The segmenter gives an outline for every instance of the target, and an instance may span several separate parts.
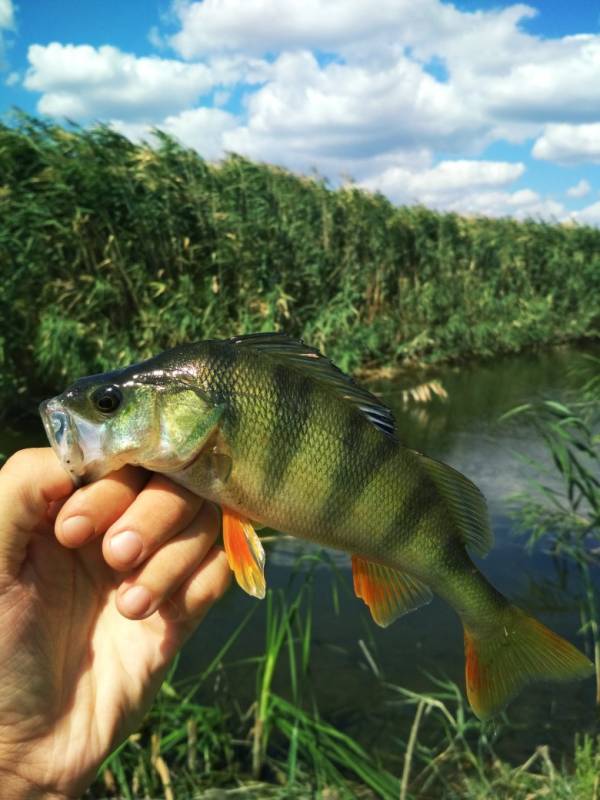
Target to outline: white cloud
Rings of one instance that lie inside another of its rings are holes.
[[[600,122],[588,124],[576,125],[563,123],[547,125],[543,134],[536,140],[532,152],[534,156],[539,159],[554,161],[563,164],[573,164],[589,162],[600,163]]]
[[[226,146],[257,158],[281,161],[298,168],[324,163],[335,169],[334,176],[352,167],[356,178],[361,178],[374,167],[371,160],[403,152],[407,157],[436,145],[452,149],[467,136],[473,137],[484,130],[477,114],[462,110],[452,87],[438,82],[407,58],[400,58],[394,63],[380,69],[334,63],[322,67],[309,51],[282,54],[273,64],[269,82],[247,97],[247,123],[226,137]]]
[[[514,51],[508,63],[502,63],[487,49],[491,43],[483,39],[481,45],[491,62],[484,70],[476,68],[480,60],[473,52],[455,54],[449,59],[450,69],[454,64],[457,68],[453,78],[465,94],[470,90],[479,93],[481,103],[492,121],[504,126],[509,121],[513,123],[528,123],[536,126],[558,120],[570,120],[574,122],[587,122],[598,118],[600,99],[600,37],[593,35],[570,36],[552,40],[528,36],[515,30],[510,38]]]
[[[74,118],[123,116],[127,118],[162,115],[177,111],[194,102],[214,85],[215,77],[204,64],[185,64],[180,61],[150,57],[138,58],[107,45],[97,49],[87,45],[63,45],[55,42],[45,46],[31,45],[28,56],[31,66],[25,78],[26,88],[44,93],[37,107],[41,113]]]
[[[151,27],[148,33],[147,37],[149,42],[155,49],[160,50],[164,49],[167,44],[157,25]]]
[[[211,53],[230,50],[258,54],[304,49],[357,54],[369,51],[369,58],[376,52],[385,57],[388,50],[397,55],[406,45],[418,49],[419,55],[427,59],[433,54],[462,52],[466,44],[476,45],[480,62],[507,57],[511,63],[514,57],[508,40],[520,20],[535,15],[535,9],[519,4],[505,9],[470,13],[460,12],[453,5],[435,0],[380,0],[375,4],[367,4],[366,0],[305,0],[301,3],[288,3],[283,14],[281,0],[205,0],[201,3],[178,0],[173,6],[181,27],[171,40],[173,48],[186,58],[201,57]],[[492,55],[480,47],[481,37],[494,40],[498,50]]]
[[[523,219],[528,218],[557,220],[565,217],[566,209],[562,204],[549,198],[545,198],[528,188],[508,192],[505,188],[525,173],[524,164],[518,163],[468,160],[441,161],[428,169],[412,168],[408,166],[390,168],[364,182],[365,188],[380,191],[398,203],[421,203],[429,207],[469,214],[492,216],[510,216]]]
[[[462,160],[442,161],[432,168],[416,171],[408,167],[392,166],[382,173],[365,180],[364,185],[368,188],[380,191],[398,202],[418,202],[434,206],[447,205],[461,201],[466,193],[470,195],[476,190],[487,190],[512,183],[523,174],[525,167],[520,163]]]
[[[14,10],[12,0],[0,0],[0,29],[5,29],[12,30],[14,27]]]
[[[188,64],[179,60],[154,57],[137,57],[108,45],[95,48],[88,45],[65,45],[55,42],[46,46],[32,45],[27,52],[30,66],[25,79],[26,88],[43,93],[38,105],[39,112],[54,116],[66,116],[74,119],[89,118],[117,118],[133,122],[162,120],[166,115],[177,113],[194,104],[216,86],[234,84],[240,81],[251,82],[262,80],[264,71],[269,68],[262,62],[234,57],[216,59],[208,65],[202,63]]]
[[[417,140],[422,147],[442,149],[449,154],[477,155],[489,142],[506,139],[517,144],[540,135],[543,125],[564,119],[585,123],[598,118],[600,105],[600,36],[585,34],[552,39],[533,36],[524,31],[520,25],[538,11],[522,3],[504,8],[465,12],[441,0],[382,0],[365,11],[365,0],[311,0],[288,4],[283,15],[280,0],[178,0],[173,7],[181,28],[170,43],[185,59],[232,51],[256,55],[275,54],[275,67],[266,85],[248,99],[248,120],[243,129],[231,137],[233,144],[258,157],[281,150],[297,165],[330,157],[335,147],[346,162],[360,152],[364,159],[391,149],[411,151]],[[333,63],[318,64],[311,50],[333,54]],[[447,81],[428,73],[432,58],[446,74]]]
[[[566,193],[568,197],[575,198],[580,198],[586,196],[591,191],[591,187],[588,181],[582,178],[578,183],[571,187],[567,189]]]
[[[530,189],[524,189],[513,192],[495,192],[491,191],[468,193],[445,206],[449,210],[487,216],[510,216],[519,219],[541,219],[551,221],[559,221],[565,218],[566,212],[564,205],[550,198],[545,198]]]
[[[508,192],[505,188],[524,174],[525,168],[522,163],[499,162],[467,160],[443,161],[428,169],[419,169],[407,167],[392,167],[364,182],[366,188],[380,191],[399,203],[421,203],[429,207],[469,214],[558,220],[565,216],[566,210],[562,204],[549,198],[545,198],[528,188]]]
[[[397,62],[410,49],[412,59],[421,66],[436,57],[447,68],[450,83],[456,90],[462,104],[475,104],[501,123],[508,117],[516,122],[526,120],[537,124],[557,114],[561,119],[567,115],[585,122],[596,117],[600,95],[600,36],[588,34],[543,39],[526,33],[519,27],[523,21],[536,15],[536,10],[524,4],[516,4],[505,8],[465,12],[439,0],[381,0],[365,9],[365,0],[311,0],[287,4],[286,13],[281,13],[281,0],[205,0],[201,2],[177,2],[174,8],[182,29],[170,40],[173,47],[185,58],[202,57],[214,52],[234,51],[257,54],[276,53],[307,49],[335,53],[346,62],[362,63],[377,68]]]
[[[571,213],[570,218],[578,222],[589,225],[600,226],[600,200],[578,211]]]
[[[13,31],[15,26],[14,8],[11,0],[0,0],[0,69],[5,66],[5,53],[6,47],[4,39],[3,31]]]
[[[362,39],[368,39],[399,19],[406,18],[411,6],[404,0],[381,0],[369,8],[369,13],[365,15],[365,4],[360,0],[305,0],[301,3],[288,3],[283,14],[281,0],[205,0],[205,2],[179,2],[174,5],[182,29],[170,39],[173,47],[187,59],[225,50],[243,51],[255,54],[309,48],[332,50],[358,39],[362,29]],[[432,0],[420,0],[423,7],[432,6]]]
[[[206,159],[215,159],[224,155],[223,146],[224,133],[236,127],[238,120],[234,115],[217,108],[198,108],[184,111],[176,116],[167,117],[161,128],[177,138],[185,145],[196,150]]]
[[[365,14],[365,0],[312,0],[288,4],[283,14],[280,0],[175,0],[173,8],[181,29],[170,41],[184,58],[207,58],[206,62],[184,63],[176,59],[138,58],[115,49],[55,44],[31,47],[27,88],[43,92],[39,110],[54,115],[109,117],[136,121],[141,115],[155,122],[194,106],[212,88],[263,83],[254,91],[246,91],[247,116],[239,131],[229,133],[227,146],[261,158],[284,156],[293,167],[331,160],[335,151],[340,169],[386,153],[437,148],[454,155],[477,155],[490,141],[505,138],[515,142],[540,135],[543,124],[559,113],[588,118],[600,107],[600,37],[589,35],[544,39],[524,33],[519,24],[537,12],[525,5],[467,13],[439,0],[381,0]],[[427,71],[432,58],[448,73],[445,81]],[[319,63],[311,50],[317,48],[333,55],[331,63]],[[163,42],[157,29],[150,33],[157,46]],[[362,167],[357,178],[370,170]]]
[[[178,139],[183,145],[195,149],[207,160],[214,160],[224,156],[223,143],[223,134],[237,125],[238,121],[234,115],[217,108],[200,107],[186,110],[177,115],[168,116],[160,125],[160,129]],[[153,141],[153,126],[143,123],[133,123],[118,119],[112,119],[110,124],[113,128],[134,141]]]

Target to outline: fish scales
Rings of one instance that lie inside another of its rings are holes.
[[[236,359],[228,355],[226,368],[219,370],[219,382],[214,401],[235,397],[236,436],[229,439],[233,467],[226,494],[210,498],[225,503],[270,527],[281,529],[319,543],[390,563],[404,568],[407,558],[414,560],[428,545],[431,536],[447,527],[439,496],[432,482],[411,456],[401,450],[398,443],[378,430],[354,407],[343,405],[331,391],[315,384],[285,365],[274,364],[250,351],[242,351]],[[177,478],[192,486],[196,479],[181,475]],[[223,425],[225,439],[229,431],[226,410]],[[402,550],[408,547],[407,557],[403,559]],[[217,366],[208,369],[217,372]]]
[[[470,558],[468,547],[482,556],[492,545],[485,500],[472,482],[451,468],[403,446],[395,436],[391,413],[312,348],[278,334],[257,334],[230,340],[204,342],[173,349],[143,363],[109,373],[79,379],[61,395],[42,404],[41,412],[50,442],[75,480],[95,480],[129,462],[164,474],[222,507],[224,546],[240,586],[256,597],[265,596],[264,553],[251,523],[261,523],[304,539],[351,553],[355,593],[367,603],[375,620],[382,626],[429,601],[432,590],[452,605],[464,623],[467,692],[472,708],[482,719],[497,713],[528,681],[541,678],[560,680],[589,676],[595,669],[583,654],[512,604],[492,586]]]

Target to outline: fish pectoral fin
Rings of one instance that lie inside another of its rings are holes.
[[[355,594],[367,604],[376,623],[385,628],[399,617],[430,602],[433,595],[428,586],[405,572],[352,555],[352,568]]]
[[[211,473],[223,484],[227,482],[230,476],[232,469],[232,459],[228,454],[215,450],[210,455],[210,465]]]
[[[266,590],[266,584],[264,574],[265,555],[261,542],[250,521],[226,508],[222,508],[222,514],[223,534],[224,546],[230,568],[233,572],[240,587],[249,594],[260,599],[264,598]]]

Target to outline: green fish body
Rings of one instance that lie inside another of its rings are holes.
[[[429,601],[433,591],[449,603],[461,617],[465,632],[467,694],[474,710],[482,719],[497,713],[524,684],[534,678],[567,679],[591,675],[594,667],[578,650],[514,606],[495,589],[472,562],[468,549],[483,556],[493,544],[484,498],[474,484],[452,468],[403,446],[395,434],[392,413],[311,347],[278,334],[257,334],[230,340],[203,342],[170,350],[146,362],[113,373],[81,379],[60,396],[42,405],[42,412],[50,440],[65,464],[78,477],[93,479],[128,462],[161,472],[223,508],[224,544],[239,583],[254,596],[264,596],[264,554],[252,522],[352,554],[355,592],[367,603],[376,622],[384,625]]]

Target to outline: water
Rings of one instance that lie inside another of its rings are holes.
[[[534,613],[556,631],[576,643],[579,621],[575,601],[581,590],[575,574],[559,575],[552,559],[540,549],[529,556],[515,535],[515,524],[509,516],[509,495],[525,489],[528,471],[517,455],[517,451],[547,462],[548,456],[531,426],[522,418],[500,426],[497,418],[515,405],[546,397],[564,398],[577,389],[577,380],[569,371],[582,361],[582,351],[567,347],[457,368],[445,367],[423,379],[439,378],[449,396],[446,401],[435,400],[426,406],[403,406],[402,390],[419,379],[414,373],[396,381],[378,381],[371,385],[396,412],[399,435],[403,443],[443,460],[475,480],[488,499],[496,541],[495,549],[480,565],[491,581],[506,595]],[[418,691],[433,691],[431,675],[450,678],[462,686],[464,661],[461,625],[452,610],[438,599],[383,631],[373,624],[364,604],[352,595],[349,561],[343,554],[330,553],[349,590],[340,592],[339,614],[333,606],[331,569],[323,565],[314,570],[315,612],[312,657],[312,677],[321,714],[374,748],[391,753],[396,737],[405,738],[410,720],[404,711],[389,703],[394,696],[376,677],[365,654],[365,647],[386,681]],[[537,744],[549,744],[557,751],[571,752],[575,730],[600,731],[595,705],[593,680],[584,683],[537,685],[526,690],[510,707],[510,716],[517,728],[498,740],[497,749],[516,763],[526,758]],[[209,615],[185,649],[180,664],[180,675],[187,676],[206,666],[246,614],[257,602],[235,587]],[[308,549],[296,540],[278,542],[267,548],[267,580],[270,587],[287,587],[299,556]],[[260,608],[226,659],[232,661],[260,654],[265,639]],[[46,444],[41,424],[29,424],[20,431],[5,430],[0,436],[0,452],[9,453],[22,446]],[[252,700],[253,669],[231,667],[235,696]],[[282,672],[275,688],[286,693],[287,678]]]

